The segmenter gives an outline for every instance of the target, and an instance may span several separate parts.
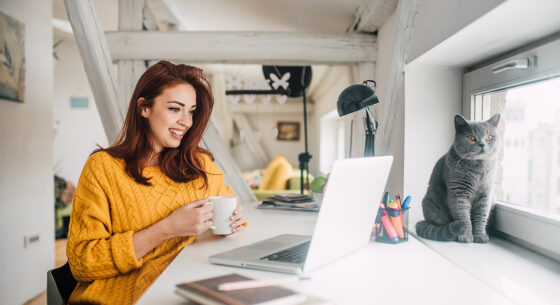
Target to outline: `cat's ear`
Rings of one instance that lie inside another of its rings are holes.
[[[456,114],[454,119],[455,125],[455,130],[458,131],[462,129],[463,128],[468,126],[468,122],[464,117],[459,114]]]
[[[499,113],[495,113],[490,119],[486,121],[488,123],[494,127],[497,127],[500,120],[500,115]]]

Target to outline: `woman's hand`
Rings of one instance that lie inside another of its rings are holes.
[[[176,210],[165,219],[167,223],[167,228],[172,237],[178,237],[198,235],[209,229],[213,225],[212,221],[213,213],[213,206],[209,204],[205,205],[208,201],[207,197],[206,199],[197,200]]]
[[[238,205],[236,209],[234,211],[231,217],[230,216],[231,223],[230,225],[232,229],[232,233],[227,235],[219,235],[222,236],[228,236],[236,233],[244,229],[246,225],[246,221],[243,218],[243,207],[239,205]]]
[[[173,213],[149,227],[137,232],[133,236],[133,246],[137,260],[141,258],[156,247],[169,238],[177,237],[198,235],[207,230],[212,226],[213,209],[213,205],[205,205],[209,199],[202,199],[186,205],[174,211]]]

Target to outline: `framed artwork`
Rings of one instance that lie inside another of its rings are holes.
[[[298,122],[279,122],[278,121],[277,126],[278,131],[277,140],[284,141],[299,141],[300,137],[300,123]]]
[[[0,11],[0,99],[8,100],[23,103],[25,90],[25,68],[24,45],[24,39],[25,35],[24,24],[20,21]]]

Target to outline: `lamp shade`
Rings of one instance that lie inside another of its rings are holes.
[[[366,84],[356,84],[350,86],[341,92],[338,98],[337,104],[337,108],[339,116],[343,116],[350,113],[357,111],[369,106],[379,103],[379,100],[375,93],[374,89]]]

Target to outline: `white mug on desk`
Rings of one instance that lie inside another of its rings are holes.
[[[213,205],[213,212],[214,214],[212,219],[213,225],[211,228],[214,234],[223,235],[232,234],[231,222],[230,218],[235,210],[237,206],[237,198],[234,196],[216,196],[214,197],[208,197],[209,201],[205,204],[209,204]]]

